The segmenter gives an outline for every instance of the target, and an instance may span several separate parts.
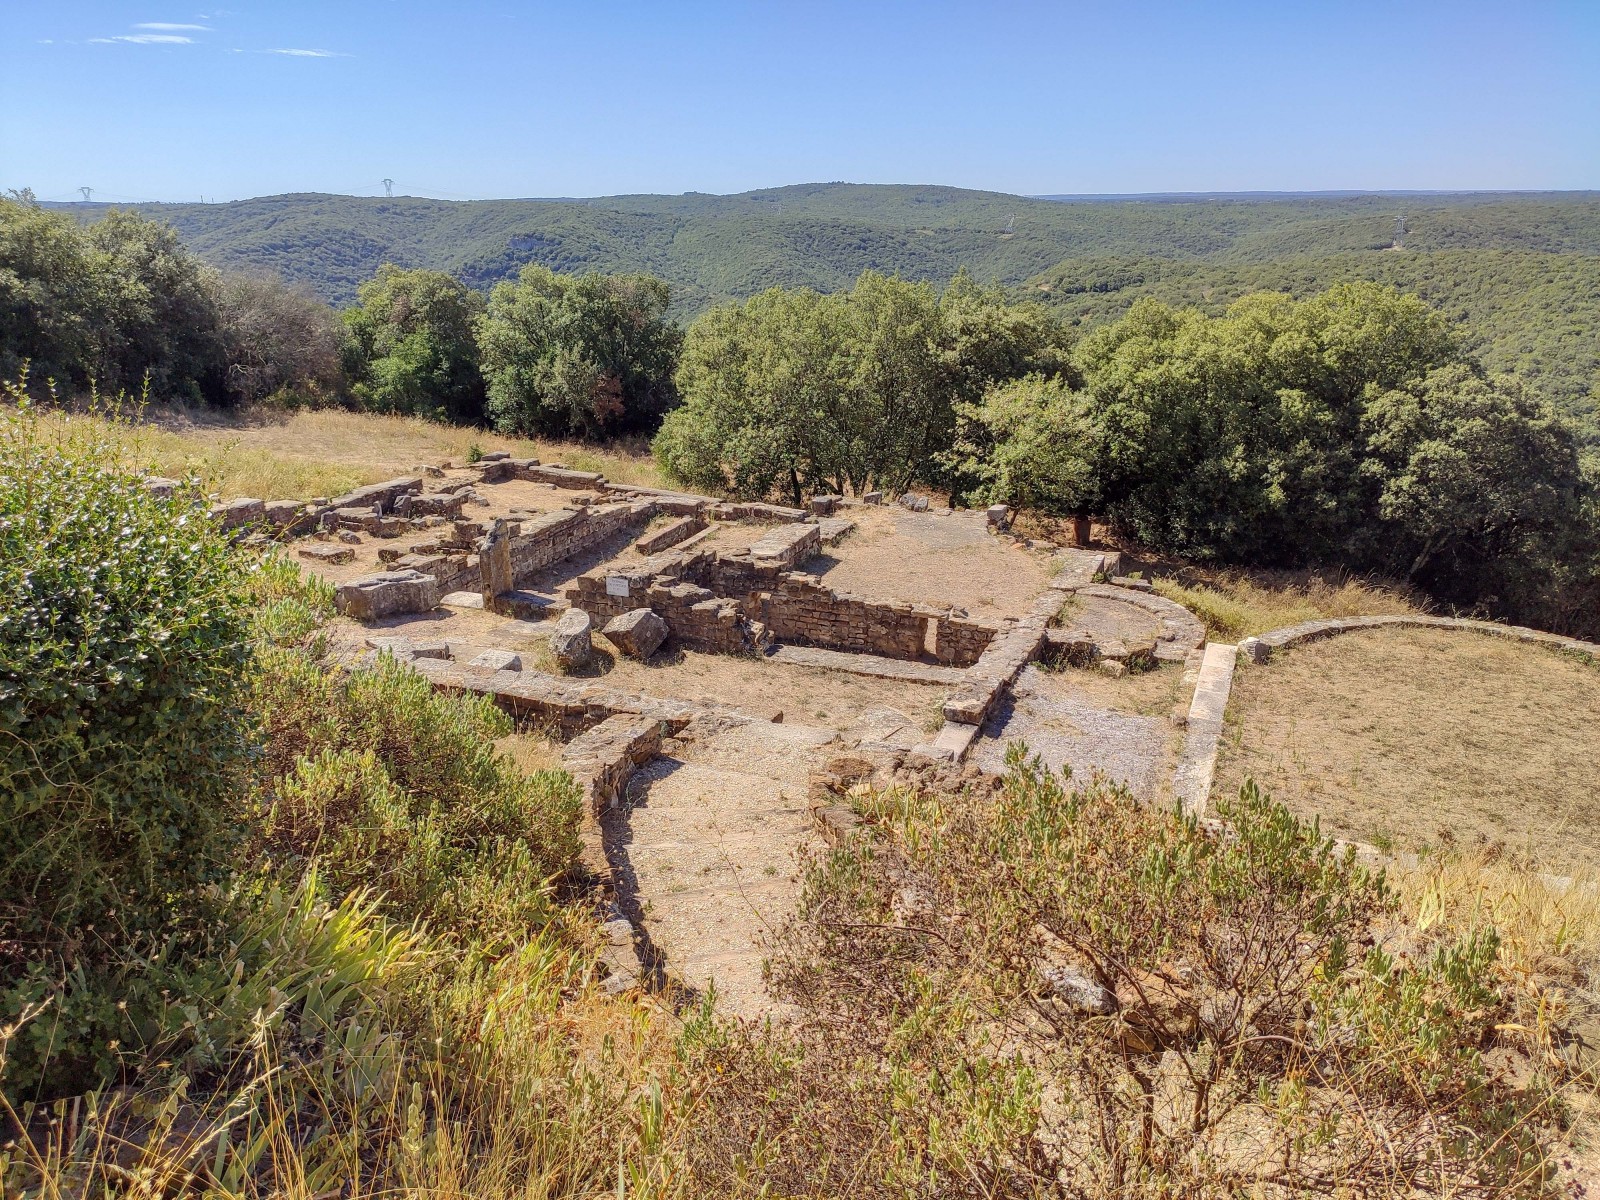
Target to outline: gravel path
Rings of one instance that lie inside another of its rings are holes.
[[[986,771],[1001,772],[1007,744],[1021,739],[1054,770],[1069,765],[1075,778],[1086,780],[1097,770],[1126,785],[1137,795],[1147,799],[1155,797],[1163,775],[1171,729],[1169,722],[1161,718],[1120,713],[1089,702],[1060,677],[1050,677],[1031,664],[1022,672],[1010,697],[985,724],[984,737],[974,749],[974,760]]]

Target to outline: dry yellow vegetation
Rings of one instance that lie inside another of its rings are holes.
[[[513,456],[560,462],[576,469],[598,471],[618,482],[656,486],[662,479],[645,446],[604,448],[506,437],[486,431],[436,423],[414,418],[333,410],[255,411],[239,412],[151,406],[142,411],[122,410],[123,420],[113,422],[92,414],[55,413],[51,419],[65,428],[91,421],[113,432],[138,462],[158,473],[176,477],[195,475],[220,496],[253,496],[265,499],[302,499],[332,495],[430,463],[467,461],[472,451],[509,451]]]
[[[1233,640],[1312,620],[1356,616],[1408,614],[1421,611],[1414,599],[1399,587],[1351,576],[1331,576],[1300,572],[1185,569],[1181,577],[1157,575],[1152,578],[1153,588],[1160,594],[1192,610],[1205,624],[1210,636]]]
[[[1492,847],[1530,868],[1561,871],[1600,867],[1600,669],[1556,651],[1453,630],[1390,629],[1350,633],[1279,653],[1267,667],[1246,667],[1236,675],[1218,771],[1218,789],[1236,789],[1248,776],[1302,817],[1320,817],[1328,830],[1361,841],[1404,849]]]

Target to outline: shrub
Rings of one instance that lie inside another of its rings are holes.
[[[789,1044],[724,1037],[699,1048],[723,1123],[698,1131],[692,1159],[708,1190],[727,1188],[758,1159],[764,1177],[859,1195],[1221,1195],[1317,1192],[1539,1195],[1544,1181],[1542,1047],[1506,1017],[1495,934],[1482,928],[1434,943],[1402,931],[1385,881],[1250,786],[1222,807],[1227,833],[1146,805],[1104,781],[1071,791],[1014,745],[999,794],[935,795],[896,789],[861,798],[867,831],[808,866],[801,914],[779,937],[769,976],[798,1014]],[[1491,1071],[1483,1052],[1490,1047],[1520,1066]]]
[[[317,863],[330,898],[359,887],[382,888],[384,911],[403,921],[428,920],[445,936],[462,939],[515,939],[550,918],[547,881],[570,866],[578,851],[579,794],[569,775],[557,771],[524,775],[494,744],[511,730],[510,720],[488,700],[437,693],[423,676],[386,655],[373,668],[344,674],[304,649],[264,648],[252,706],[260,716],[265,743],[254,855],[279,866]]]
[[[236,703],[249,659],[243,564],[207,518],[201,495],[184,486],[169,501],[156,498],[94,426],[78,423],[51,437],[14,391],[16,407],[0,416],[0,938],[13,956],[45,955],[69,962],[129,935],[159,928],[184,896],[221,873],[235,821],[230,803],[247,749]]]

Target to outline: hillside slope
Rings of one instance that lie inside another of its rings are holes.
[[[506,276],[532,260],[559,270],[652,271],[674,284],[677,312],[687,316],[720,299],[743,296],[772,285],[842,288],[868,267],[941,282],[963,266],[983,280],[1017,284],[1067,258],[1131,254],[1176,259],[1224,258],[1245,263],[1390,245],[1397,216],[1405,214],[1414,250],[1469,248],[1600,254],[1600,197],[1593,193],[1179,198],[1059,201],[932,186],[814,184],[737,194],[457,202],[405,197],[383,199],[297,194],[218,204],[145,205],[141,210],[171,222],[194,250],[222,267],[271,268],[343,304],[382,261],[447,270],[480,287]],[[103,205],[70,205],[86,220],[104,213]]]
[[[1432,252],[1409,248],[1295,256],[1261,262],[1172,260],[1148,256],[1114,256],[1068,259],[1031,280],[1017,292],[1044,301],[1086,327],[1116,318],[1141,297],[1152,296],[1175,306],[1197,306],[1214,313],[1247,292],[1273,289],[1304,297],[1340,282],[1371,280],[1414,292],[1464,326],[1469,345],[1491,370],[1514,373],[1600,436],[1600,255],[1500,249],[1442,249]]]

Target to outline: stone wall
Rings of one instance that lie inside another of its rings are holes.
[[[915,661],[928,654],[930,626],[933,634],[932,658],[941,663],[962,668],[976,663],[1000,628],[953,615],[950,611],[912,603],[877,600],[836,591],[814,576],[782,569],[784,549],[766,562],[747,555],[700,550],[660,555],[624,570],[600,568],[577,578],[566,592],[572,606],[587,611],[598,626],[632,608],[653,607],[685,645],[717,651],[745,651],[771,637],[803,645]],[[738,613],[742,626],[728,614]]]
[[[510,543],[512,586],[517,587],[535,572],[602,542],[626,529],[646,523],[656,512],[654,504],[648,501],[635,501],[585,508],[560,510],[512,523]]]

